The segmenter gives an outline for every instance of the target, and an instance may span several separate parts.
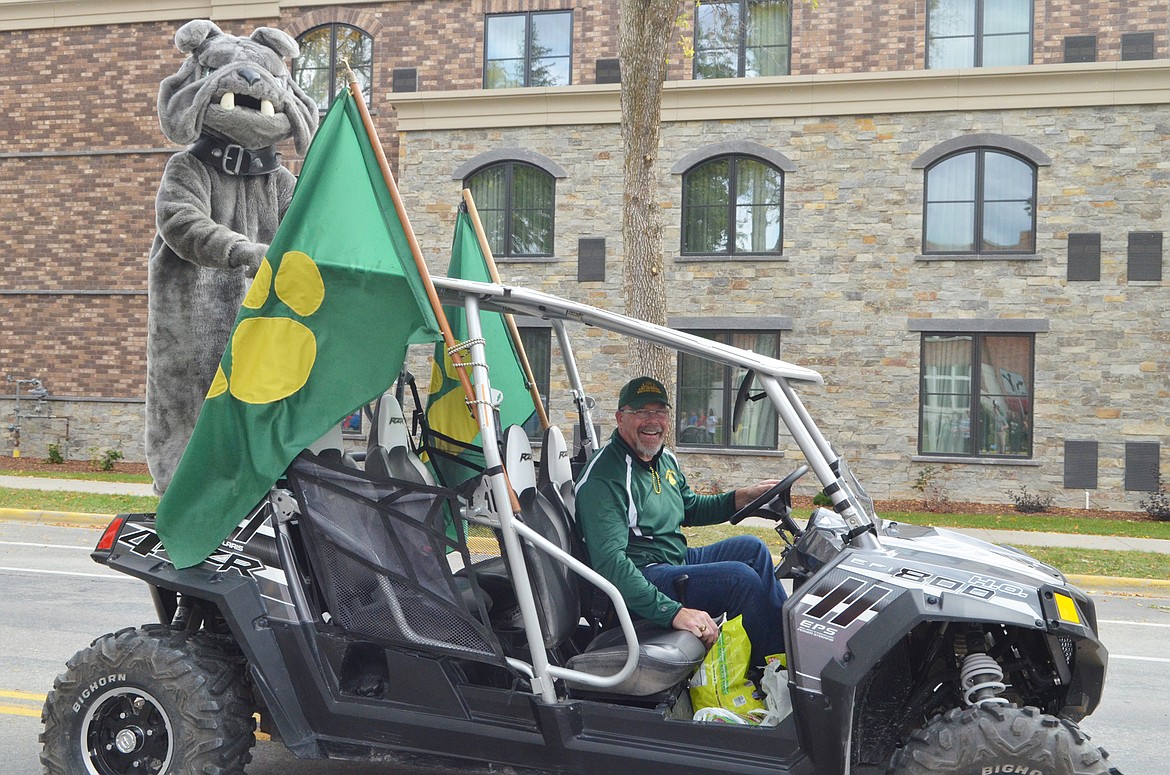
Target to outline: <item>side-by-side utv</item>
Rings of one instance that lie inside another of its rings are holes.
[[[119,515],[92,553],[97,562],[146,582],[159,622],[102,636],[71,659],[45,703],[42,762],[50,775],[233,774],[245,772],[257,724],[299,757],[431,762],[456,771],[492,765],[561,773],[702,773],[843,775],[847,773],[1089,775],[1116,772],[1076,724],[1100,702],[1108,653],[1098,638],[1094,602],[1056,570],[1020,552],[944,531],[882,521],[857,479],[814,422],[795,389],[823,381],[813,370],[522,288],[434,278],[444,304],[460,304],[467,312],[471,376],[483,440],[483,467],[459,488],[440,486],[419,459],[417,444],[393,392],[380,399],[364,457],[323,440],[301,456],[205,563],[180,570],[170,563],[151,514]],[[731,518],[770,517],[787,545],[776,572],[793,591],[783,610],[790,714],[772,726],[695,721],[686,686],[706,652],[698,638],[631,617],[615,587],[590,568],[576,527],[589,505],[574,500],[569,446],[554,425],[535,450],[521,428],[497,428],[480,327],[480,310],[544,318],[557,335],[586,453],[598,448],[590,407],[570,340],[577,326],[601,328],[731,367],[744,376],[736,404],[767,399],[806,460],[766,495]],[[791,486],[809,471],[832,502],[797,522],[791,513]]]

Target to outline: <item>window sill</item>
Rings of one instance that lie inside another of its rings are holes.
[[[671,448],[674,452],[692,454],[714,454],[734,456],[755,456],[781,458],[786,456],[784,452],[779,450],[732,448],[712,446],[679,446]]]
[[[1034,253],[991,253],[989,254],[919,254],[915,256],[915,260],[924,262],[939,261],[1040,261],[1041,257]]]
[[[780,262],[786,262],[790,260],[790,256],[785,254],[761,255],[732,255],[722,254],[700,255],[685,255],[679,254],[674,257],[675,263],[722,262],[765,262],[769,263]]]
[[[946,456],[934,456],[912,455],[911,461],[917,463],[969,464],[978,465],[993,465],[1038,467],[1042,464],[1035,459],[1025,458],[986,457]]]
[[[501,264],[508,263],[512,264],[525,263],[555,263],[562,260],[554,256],[534,256],[506,257],[494,256],[496,263]]]

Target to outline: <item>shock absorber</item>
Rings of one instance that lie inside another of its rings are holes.
[[[1003,671],[995,659],[986,653],[983,635],[981,631],[971,631],[967,638],[967,654],[963,660],[960,672],[960,687],[965,703],[970,706],[983,706],[997,704],[1010,704],[1009,700],[1000,696],[1006,689]]]

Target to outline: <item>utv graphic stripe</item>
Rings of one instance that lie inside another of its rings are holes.
[[[833,624],[843,627],[847,626],[855,620],[866,611],[873,608],[890,594],[891,590],[878,586],[873,586],[864,594],[831,620]]]
[[[819,619],[827,615],[839,604],[858,591],[866,582],[853,578],[848,578],[839,585],[804,614],[810,618]]]

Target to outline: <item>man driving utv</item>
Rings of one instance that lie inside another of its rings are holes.
[[[717,639],[718,629],[713,617],[726,613],[730,619],[739,614],[752,645],[752,666],[763,666],[765,657],[784,650],[781,611],[786,594],[774,575],[772,559],[765,543],[755,536],[741,535],[702,547],[688,547],[680,527],[721,523],[778,482],[770,480],[718,495],[698,495],[691,490],[673,453],[663,446],[671,412],[667,391],[660,381],[644,376],[631,380],[621,389],[615,418],[617,427],[609,443],[590,460],[576,487],[577,517],[593,568],[617,587],[632,612],[659,625],[692,632],[709,648]],[[676,585],[681,576],[687,577],[682,591]]]

